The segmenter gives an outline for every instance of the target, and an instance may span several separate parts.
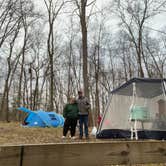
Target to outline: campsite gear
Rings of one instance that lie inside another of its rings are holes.
[[[97,123],[99,127],[102,117],[100,114],[97,119]]]
[[[48,112],[41,110],[33,111],[28,109],[24,107],[19,107],[18,110],[21,111],[22,111],[28,114],[24,120],[23,125],[23,126],[32,127],[54,127],[63,126],[64,124],[64,120],[63,116],[54,112]]]
[[[92,128],[91,135],[96,136],[97,130],[97,128],[95,126]]]
[[[97,138],[120,138],[151,139],[166,139],[166,118],[162,118],[166,116],[166,105],[159,106],[161,100],[166,101],[166,79],[161,79],[139,78],[133,78],[112,91],[110,94],[110,96],[99,127],[97,133]],[[160,126],[162,121],[162,127]],[[158,117],[155,115],[158,114]]]
[[[150,118],[150,113],[147,107],[139,106],[133,106],[133,108],[131,110],[131,119],[136,120],[149,120]]]
[[[137,127],[138,123],[142,122],[141,123],[143,129],[144,128],[143,125],[142,121],[143,122],[151,120],[150,119],[150,113],[147,107],[139,106],[135,106],[137,105],[133,106],[130,110],[130,114],[131,130],[131,139],[134,139],[134,137],[137,141],[138,137],[138,132]]]
[[[129,119],[130,123],[131,139],[132,139],[136,138],[134,139],[138,140],[138,133],[137,126],[141,121],[142,128],[144,128],[143,125],[142,121],[144,121],[148,119],[148,115],[149,115],[150,118],[150,113],[148,114],[148,108],[144,106],[143,108],[143,106],[135,105],[136,103],[137,94],[136,89],[136,83],[134,82],[132,83],[133,89],[132,101],[129,111],[130,117]],[[147,105],[146,101],[145,99],[144,105]]]

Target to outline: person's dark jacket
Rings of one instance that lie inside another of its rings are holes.
[[[79,112],[77,103],[72,103],[74,104],[66,104],[64,108],[63,113],[64,118],[78,118],[78,110]]]

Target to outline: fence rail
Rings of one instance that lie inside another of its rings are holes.
[[[53,144],[35,145],[10,146],[0,146],[0,166],[55,166],[53,165],[62,166],[103,166],[107,166],[115,164],[128,164],[126,165],[133,164],[162,163],[166,163],[166,141],[108,141],[98,142],[77,143],[79,142]]]

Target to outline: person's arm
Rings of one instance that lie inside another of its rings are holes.
[[[86,100],[86,108],[89,109],[90,109],[90,103],[87,97]]]
[[[77,117],[79,113],[79,111],[78,104],[76,102],[76,106],[77,110],[76,108],[77,112]]]
[[[63,110],[63,117],[66,118],[67,114],[67,104],[66,104]]]

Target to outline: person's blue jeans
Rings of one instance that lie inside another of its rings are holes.
[[[80,138],[84,137],[83,136],[83,125],[84,127],[84,132],[86,137],[88,137],[88,115],[79,115],[79,124]]]

